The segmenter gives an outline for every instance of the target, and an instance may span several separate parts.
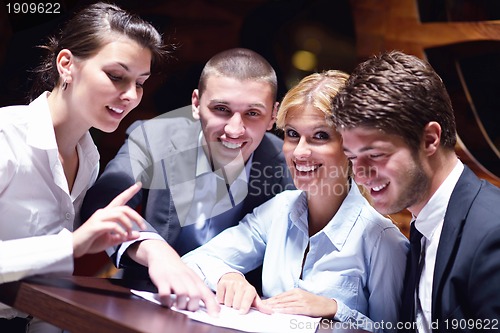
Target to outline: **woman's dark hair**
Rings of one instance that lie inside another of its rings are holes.
[[[130,13],[111,3],[100,2],[88,6],[78,12],[66,24],[57,37],[50,37],[47,44],[39,46],[50,53],[34,71],[35,79],[30,94],[31,101],[44,91],[50,91],[59,84],[59,75],[56,64],[56,59],[59,52],[64,49],[70,50],[75,57],[84,60],[96,54],[106,44],[116,39],[117,35],[125,36],[151,51],[153,71],[160,68],[172,50],[173,46],[167,47],[164,43],[161,35],[152,25],[136,15]]]

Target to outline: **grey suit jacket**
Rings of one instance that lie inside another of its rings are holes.
[[[87,193],[81,210],[82,222],[97,210],[105,206],[117,195],[137,181],[143,182],[143,189],[127,204],[140,211],[146,220],[169,244],[173,245],[182,227],[193,196],[198,140],[201,127],[199,121],[194,122],[189,119],[180,117],[178,118],[156,118],[151,120],[134,122],[128,129],[126,141],[113,160],[109,162],[104,171],[92,188]],[[249,212],[281,191],[294,188],[282,152],[282,140],[271,133],[266,133],[253,156],[248,187],[248,193],[242,204],[242,209],[234,222],[234,226]]]

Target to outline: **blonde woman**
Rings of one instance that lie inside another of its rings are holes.
[[[277,126],[284,131],[284,156],[297,190],[283,192],[257,208],[236,226],[225,231],[204,246],[185,255],[182,259],[201,276],[209,287],[216,291],[217,300],[222,304],[238,309],[245,314],[252,306],[265,313],[277,312],[329,318],[340,321],[352,322],[367,330],[390,328],[382,323],[396,323],[409,242],[392,223],[374,210],[362,195],[350,175],[350,166],[342,148],[342,138],[330,121],[332,100],[349,76],[345,73],[332,70],[307,76],[285,95],[277,116]],[[262,283],[263,287],[263,300],[256,292],[255,288],[248,283],[242,274],[256,267],[263,263]]]

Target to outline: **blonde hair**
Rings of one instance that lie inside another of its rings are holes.
[[[319,73],[315,73],[305,77],[295,86],[288,91],[282,101],[277,116],[276,124],[278,128],[283,129],[285,125],[285,120],[288,113],[292,110],[303,109],[307,106],[311,106],[325,114],[325,118],[330,121],[332,114],[331,104],[333,99],[348,79],[349,75],[339,70],[330,70]]]

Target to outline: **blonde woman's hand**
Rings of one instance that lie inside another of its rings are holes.
[[[135,210],[125,205],[140,189],[142,185],[140,183],[136,183],[120,194],[106,207],[98,210],[84,223],[78,229],[73,232],[73,243],[74,257],[77,258],[85,254],[101,252],[109,247],[117,245],[125,241],[136,239],[139,237],[139,232],[132,229],[135,223],[142,231],[146,227],[142,217]]]
[[[245,278],[241,273],[227,273],[221,277],[217,285],[216,297],[219,303],[233,308],[239,310],[241,314],[249,313],[250,307],[254,307],[259,311],[270,315],[273,311],[263,303],[256,290]]]
[[[263,301],[265,305],[273,309],[275,312],[289,314],[305,315],[315,317],[333,318],[337,311],[337,303],[334,299],[330,299],[326,297],[320,296],[314,294],[298,288],[296,288],[277,295]]]

